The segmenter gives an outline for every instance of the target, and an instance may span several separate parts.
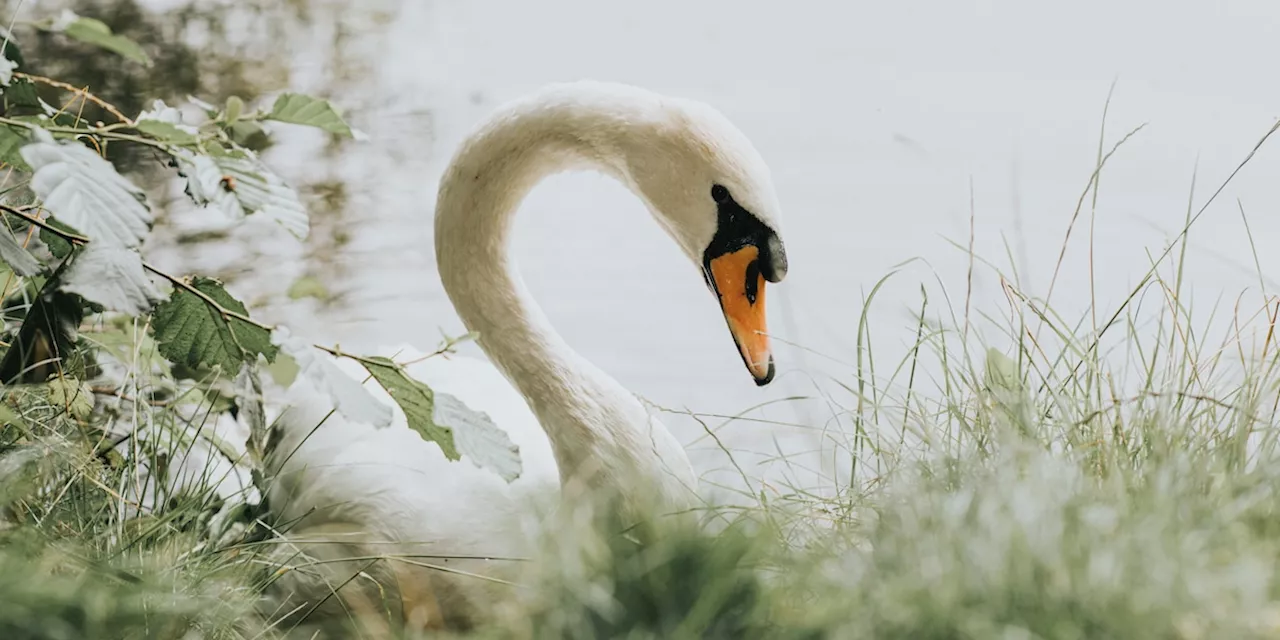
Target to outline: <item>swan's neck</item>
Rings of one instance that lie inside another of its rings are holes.
[[[435,222],[435,245],[442,284],[466,327],[479,333],[479,345],[503,374],[518,388],[546,431],[558,463],[563,489],[607,490],[625,504],[682,507],[690,500],[695,478],[682,447],[629,391],[574,352],[552,328],[519,276],[509,251],[509,237],[516,211],[527,193],[547,175],[573,168],[594,167],[630,185],[620,150],[628,145],[608,136],[645,115],[645,105],[627,101],[588,103],[578,100],[525,102],[500,113],[464,143],[441,182]]]

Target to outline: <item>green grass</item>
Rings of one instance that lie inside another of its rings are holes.
[[[599,521],[586,508],[569,511],[503,612],[501,624],[468,635],[487,638],[1053,638],[1280,638],[1280,470],[1276,418],[1280,394],[1280,337],[1273,332],[1280,305],[1269,293],[1193,313],[1184,274],[1186,234],[1151,255],[1151,270],[1115,308],[1062,309],[1021,290],[1017,273],[1004,275],[1007,309],[989,309],[964,296],[922,296],[910,343],[895,355],[876,344],[867,312],[857,325],[858,361],[822,406],[835,408],[831,420],[819,425],[829,466],[820,485],[764,486],[730,454],[725,466],[741,473],[750,490],[688,518],[651,521],[618,536],[618,523]],[[155,401],[119,406],[102,400],[90,414],[44,386],[8,389],[0,441],[0,638],[269,638],[285,636],[291,624],[260,595],[274,573],[271,532],[260,525],[256,494],[209,490],[228,473],[214,462],[221,447],[206,434],[189,435],[220,413],[218,397],[165,389],[145,339],[116,350],[134,391]],[[180,459],[208,472],[136,516],[140,476]],[[1100,149],[1097,168],[1080,198],[1071,234],[1095,201],[1095,186],[1109,155]],[[105,453],[111,425],[147,425],[131,440]],[[898,276],[875,283],[865,307],[887,286],[920,286]],[[998,270],[962,244],[976,270]],[[1186,233],[1205,208],[1187,208]]]

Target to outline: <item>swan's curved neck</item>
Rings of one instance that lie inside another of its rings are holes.
[[[479,333],[478,343],[497,367],[521,392],[549,437],[565,488],[582,481],[589,488],[614,490],[623,501],[657,500],[665,506],[687,503],[694,479],[683,449],[629,391],[574,352],[552,328],[520,279],[509,253],[509,236],[515,214],[526,194],[547,175],[573,168],[594,167],[631,186],[621,154],[625,143],[612,137],[647,115],[644,102],[600,100],[597,105],[579,98],[519,103],[498,114],[463,144],[441,182],[435,222],[435,245],[440,275],[445,289],[467,329]]]

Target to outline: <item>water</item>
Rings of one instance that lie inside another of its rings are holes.
[[[652,0],[623,5],[576,0],[529,3],[471,0],[464,2],[408,2],[389,31],[379,83],[389,102],[385,113],[429,113],[429,118],[370,117],[359,123],[372,137],[358,172],[369,191],[369,218],[353,243],[365,296],[329,331],[349,343],[408,340],[430,349],[439,334],[462,331],[439,285],[430,253],[430,213],[442,164],[469,129],[496,105],[548,82],[588,78],[628,82],[713,103],[748,133],[772,167],[784,207],[783,235],[792,264],[787,281],[770,291],[772,333],[814,352],[778,345],[779,378],[770,388],[756,389],[741,364],[714,301],[696,272],[626,190],[597,175],[555,176],[530,195],[518,223],[517,252],[526,280],[554,323],[570,343],[637,393],[667,407],[728,414],[769,399],[813,393],[813,380],[833,376],[850,381],[856,326],[866,292],[895,266],[917,257],[886,285],[869,314],[883,362],[895,363],[912,339],[922,283],[936,306],[947,291],[956,310],[963,310],[969,258],[951,243],[968,244],[972,215],[975,253],[1021,275],[1022,289],[1044,296],[1072,213],[1097,159],[1105,100],[1116,83],[1106,123],[1105,149],[1137,126],[1147,123],[1113,158],[1102,179],[1093,246],[1095,291],[1089,287],[1088,202],[1054,294],[1054,305],[1076,317],[1095,296],[1101,310],[1116,307],[1181,227],[1191,198],[1197,210],[1274,122],[1280,108],[1274,61],[1280,4],[1263,1],[1084,1],[1053,5],[1012,0],[961,3],[943,0],[909,3],[753,2]],[[1206,211],[1192,234],[1188,279],[1204,313],[1220,297],[1228,303],[1258,282],[1237,202],[1248,212],[1264,275],[1276,273],[1280,257],[1266,248],[1280,231],[1280,150],[1266,147]],[[811,449],[817,441],[812,430],[735,424],[721,433],[729,447],[756,452]],[[973,276],[973,309],[1004,317],[1008,306],[993,271],[980,265]],[[678,416],[667,421],[692,444],[702,427]],[[698,442],[701,468],[725,467],[725,459]],[[743,455],[748,475],[776,473],[759,456]],[[758,414],[773,420],[795,420],[795,406],[771,407]],[[820,424],[828,405],[808,403],[804,419]]]

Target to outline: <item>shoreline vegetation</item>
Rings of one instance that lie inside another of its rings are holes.
[[[1019,280],[957,242],[970,258],[969,288],[954,297],[921,297],[912,342],[894,359],[873,360],[867,311],[856,325],[858,357],[836,397],[816,398],[830,418],[810,426],[836,473],[820,487],[763,482],[715,437],[732,419],[706,429],[741,482],[732,501],[700,507],[692,520],[661,518],[631,526],[595,520],[588,504],[565,510],[523,583],[512,586],[500,626],[442,637],[519,638],[1265,638],[1280,637],[1280,449],[1276,419],[1280,398],[1280,303],[1258,266],[1259,290],[1212,309],[1193,308],[1183,270],[1194,223],[1237,177],[1238,167],[1199,202],[1193,197],[1180,234],[1150,257],[1150,269],[1115,308],[1063,309],[1017,285]],[[0,638],[142,638],[423,637],[374,612],[360,618],[361,633],[305,628],[264,593],[279,576],[317,562],[281,551],[289,524],[275,521],[262,498],[274,395],[299,374],[323,379],[319,351],[357,361],[385,388],[416,389],[394,362],[304,342],[260,321],[217,280],[196,274],[171,274],[145,261],[145,240],[155,219],[145,194],[103,156],[123,145],[146,151],[206,212],[300,237],[309,229],[303,200],[256,155],[257,146],[275,125],[312,127],[336,138],[357,136],[329,101],[288,92],[263,105],[232,98],[217,106],[193,99],[180,110],[157,100],[133,117],[87,89],[28,72],[20,50],[25,37],[65,37],[130,64],[151,64],[146,50],[97,21],[66,12],[14,28],[0,59],[3,111],[0,117],[0,254],[4,325],[0,414]],[[1085,241],[1100,176],[1132,132],[1113,143],[1103,140],[1056,260],[1055,284],[1069,244]],[[1008,306],[996,312],[970,299],[975,268],[998,273]],[[869,310],[883,286],[920,286],[886,277],[875,283],[863,306]],[[390,566],[442,559],[390,556],[367,559]],[[984,344],[977,327],[1000,334],[1000,345]],[[1276,130],[1272,127],[1238,166],[1243,168]],[[1255,266],[1267,241],[1249,236]],[[408,416],[424,435],[431,416]],[[89,105],[104,121],[80,117]]]

